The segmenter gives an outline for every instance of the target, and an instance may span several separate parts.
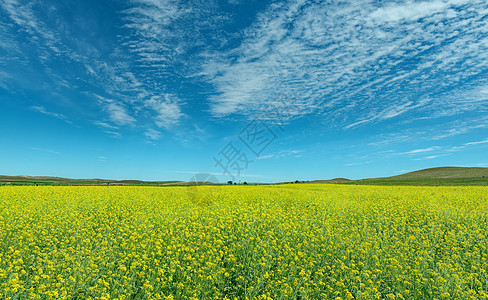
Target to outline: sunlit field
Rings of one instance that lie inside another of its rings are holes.
[[[297,184],[276,186],[233,186],[188,188],[184,187],[87,187],[0,187],[0,298],[15,299],[303,299],[488,299],[488,187],[392,187]]]

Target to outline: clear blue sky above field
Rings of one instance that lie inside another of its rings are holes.
[[[268,181],[327,179],[333,177],[361,178],[392,175],[421,168],[440,166],[488,166],[488,1],[480,0],[384,1],[179,1],[175,0],[99,1],[34,1],[0,0],[0,175],[51,175],[68,177],[161,180],[186,180],[200,172],[215,173],[219,180]]]

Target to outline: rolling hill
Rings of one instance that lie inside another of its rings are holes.
[[[375,178],[369,178],[357,180],[351,180],[344,178],[337,178],[326,180],[317,180],[305,182],[301,181],[300,183],[319,183],[342,184],[381,185],[417,185],[421,186],[426,185],[430,186],[443,185],[452,185],[456,186],[463,185],[488,185],[488,168],[478,167],[438,167],[415,171],[395,176]],[[154,186],[185,185],[204,184],[214,184],[209,182],[202,182],[164,181],[119,180],[99,179],[74,179],[58,177],[40,176],[0,176],[0,185],[104,185],[111,184],[109,185]]]
[[[439,167],[435,168],[430,168],[411,172],[395,176],[378,178],[370,178],[350,181],[344,183],[351,184],[387,185],[427,185],[431,186],[440,185],[488,185],[488,168],[478,167]]]
[[[152,181],[130,180],[120,180],[98,179],[73,179],[60,177],[40,176],[0,176],[0,184],[17,185],[108,185],[106,184],[115,185],[146,185],[151,186],[174,185],[178,185],[181,181]]]

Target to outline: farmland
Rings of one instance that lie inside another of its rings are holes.
[[[291,299],[488,299],[488,187],[427,187],[314,184],[299,185],[163,187],[93,186],[0,186],[0,297],[9,299]]]

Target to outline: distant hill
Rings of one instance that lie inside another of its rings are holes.
[[[105,185],[109,184],[114,185],[144,185],[151,186],[174,185],[178,185],[182,181],[152,181],[130,180],[120,180],[98,179],[74,179],[58,177],[40,176],[4,176],[0,175],[0,184],[17,185]]]
[[[443,186],[452,185],[456,186],[463,185],[488,185],[488,168],[478,167],[438,167],[415,171],[395,176],[376,178],[371,178],[356,180],[351,180],[344,178],[337,178],[326,180],[302,181],[295,181],[298,183],[318,183],[341,184],[380,185],[414,185]],[[207,185],[216,184],[209,182],[159,181],[123,180],[93,179],[72,179],[59,177],[39,176],[0,176],[0,185],[105,185],[156,186],[170,186]],[[295,183],[296,182],[284,182],[280,184]],[[262,185],[267,183],[258,183]]]
[[[488,168],[478,167],[438,167],[436,168],[430,168],[411,172],[395,176],[378,178],[371,178],[351,181],[347,183],[358,184],[383,185],[488,185]]]
[[[351,180],[346,178],[333,178],[335,179],[323,180],[316,180],[308,182],[309,183],[346,183],[351,182]]]
[[[488,177],[488,168],[478,167],[438,167],[436,168],[430,168],[411,172],[395,176],[389,177],[387,178],[433,178],[442,179],[465,178],[479,178]]]

